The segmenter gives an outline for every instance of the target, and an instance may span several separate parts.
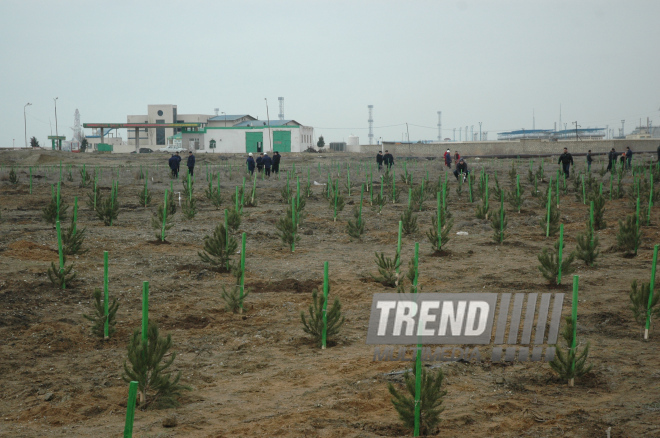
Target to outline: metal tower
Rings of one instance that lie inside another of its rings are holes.
[[[80,143],[81,142],[83,138],[82,129],[80,121],[80,114],[78,110],[79,109],[76,109],[74,115],[74,127],[71,128],[73,131],[72,141]]]
[[[373,145],[373,136],[374,138],[373,131],[373,105],[368,105],[369,119],[368,118],[369,127],[369,131],[368,135],[369,141],[369,145]]]
[[[439,111],[437,113],[438,117],[438,121],[437,125],[438,129],[438,141],[441,142],[443,141],[442,134],[441,114],[443,112]]]
[[[279,120],[284,120],[284,98],[282,97],[278,97],[279,105],[279,112],[278,116]]]

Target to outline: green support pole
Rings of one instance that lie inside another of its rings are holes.
[[[61,195],[61,181],[58,181],[57,188],[57,221],[59,221],[60,215]]]
[[[590,225],[592,234],[592,236],[595,231],[594,216],[594,201],[591,201],[590,204]]]
[[[229,245],[229,237],[228,216],[228,211],[226,208],[224,211],[224,217],[225,237],[226,245],[225,250],[227,250]],[[229,270],[229,260],[227,260],[226,269]]]
[[[350,175],[350,170],[348,167],[347,172],[347,181],[348,195],[350,198],[351,194]]]
[[[295,236],[297,229],[298,225],[296,219],[296,199],[294,196],[291,201],[292,203],[292,214],[293,230],[294,228],[293,235],[293,239],[291,249],[292,252],[295,252]]]
[[[552,180],[550,177],[550,180],[548,188],[548,192],[547,211],[547,215],[546,234],[546,238],[549,237],[550,220],[551,212],[551,200],[552,184]]]
[[[408,209],[412,208],[411,207],[412,192],[412,188],[409,188],[408,205]]]
[[[417,343],[416,364],[416,369],[415,376],[416,380],[415,385],[415,407],[414,436],[418,437],[420,433],[421,409],[421,377],[422,372],[421,359],[422,348],[421,343]],[[418,255],[419,243],[415,242],[415,254],[414,263],[415,267],[414,288],[414,293],[417,294],[418,292],[417,284],[418,280]]]
[[[503,241],[503,223],[504,217],[503,200],[504,194],[502,190],[501,193],[501,199],[500,218],[500,242],[502,245]]]
[[[640,199],[638,195],[636,203],[636,225],[639,229],[639,225],[640,207]]]
[[[324,262],[323,287],[323,293],[324,297],[323,312],[322,344],[322,349],[326,349],[327,333],[327,305],[329,288],[328,271],[328,261]]]
[[[613,182],[613,176],[611,172],[610,174],[610,186],[609,197],[610,201],[612,200]],[[601,182],[601,186],[602,188],[602,184]]]
[[[468,176],[469,194],[469,202],[471,203],[473,202],[472,191],[472,179],[469,173]]]
[[[148,330],[148,306],[149,286],[149,282],[144,280],[143,284],[143,288],[142,311],[142,342],[146,344],[147,340]]]
[[[392,195],[393,203],[395,203],[396,197],[396,187],[395,189],[396,182],[395,175],[395,171],[393,168],[392,185]]]
[[[245,282],[245,264],[246,242],[246,234],[244,231],[242,234],[241,258],[241,267],[240,290],[240,313],[244,312],[243,311],[244,284]]]
[[[73,225],[72,223],[73,229],[72,234],[75,235],[77,231],[77,214],[78,208],[77,195],[74,199],[73,219]]]
[[[108,318],[109,312],[109,300],[108,277],[108,251],[104,251],[104,314],[105,318],[104,329],[104,339],[109,339],[109,322]]]
[[[165,240],[165,233],[166,223],[168,204],[168,193],[167,189],[165,189],[164,198],[163,215],[163,219],[161,231],[161,241],[164,242]]]
[[[32,194],[32,167],[30,167],[29,170],[29,193]]]
[[[647,311],[645,327],[644,339],[648,341],[649,335],[650,324],[651,316],[651,306],[653,298],[655,281],[656,269],[658,250],[659,245],[654,245],[654,250],[651,276],[649,290],[649,297],[647,307]]]
[[[238,195],[239,193],[238,186],[236,186],[235,189],[235,208],[237,212],[240,212],[239,207],[239,199]]]
[[[363,183],[361,186],[361,191],[359,209],[359,221],[362,222],[361,216],[362,212],[363,203],[364,185]]]
[[[579,278],[576,274],[573,277],[573,291],[572,310],[573,332],[572,343],[571,348],[571,352],[575,355],[576,342],[577,336],[577,316],[578,294],[578,290]],[[572,360],[571,367],[572,372],[575,367],[575,359]],[[574,386],[574,380],[572,377],[569,381],[569,386]]]
[[[64,269],[64,258],[62,242],[61,229],[59,220],[56,221],[56,226],[58,242],[59,264],[59,266],[60,274],[63,275]],[[62,285],[62,289],[65,289],[65,285],[64,282]]]
[[[242,189],[243,189],[241,194],[240,205],[241,212],[242,214],[244,204],[245,186],[246,179],[247,178],[243,177],[243,182]]]
[[[441,233],[442,228],[441,219],[441,192],[437,191],[437,223],[438,245],[438,251],[441,251],[442,242]]]
[[[398,231],[397,248],[397,257],[400,257],[401,249],[402,226],[402,221],[399,221]],[[397,267],[396,270],[397,274],[399,274],[399,267]]]
[[[650,174],[650,186],[649,201],[647,219],[647,226],[650,225],[651,215],[651,211],[653,204],[653,176],[654,175]]]
[[[422,179],[421,186],[421,192],[423,195],[424,191],[424,179]],[[420,206],[419,211],[423,210],[422,209],[422,204],[420,201]]]
[[[562,259],[563,251],[563,233],[564,229],[563,224],[560,224],[560,235],[559,239],[558,256],[558,267],[557,284],[560,285],[561,283],[562,267],[562,263],[563,257]]]
[[[558,206],[558,209],[560,205],[560,201],[559,182],[559,171],[557,171],[556,186],[557,208]]]
[[[581,175],[582,183],[582,188],[583,200],[583,204],[586,204],[586,192],[585,188],[584,175]]]
[[[128,398],[125,425],[124,431],[123,438],[132,438],[133,434],[133,427],[135,411],[136,403],[136,399],[138,387],[138,381],[131,381],[129,385],[129,393]]]

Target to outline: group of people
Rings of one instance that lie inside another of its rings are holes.
[[[385,154],[383,155],[382,151],[379,151],[376,158],[379,172],[381,170],[383,165],[384,165],[389,169],[393,166],[394,162],[394,159],[392,154],[387,150],[385,150]]]
[[[631,167],[632,156],[633,154],[630,148],[631,147],[627,147],[625,152],[619,155],[613,147],[608,154],[608,164],[607,171],[611,171],[612,167],[616,165],[617,158],[619,157],[621,163],[628,169],[632,168]]]
[[[180,156],[179,152],[174,153],[168,161],[169,166],[171,170],[171,174],[173,178],[178,178],[179,171],[180,167],[180,162],[182,161],[182,157]],[[192,176],[194,172],[195,161],[195,157],[192,151],[189,151],[189,155],[187,161],[187,166],[189,170],[189,174]]]
[[[266,153],[261,153],[255,160],[253,154],[254,153],[249,153],[246,161],[249,173],[253,174],[256,166],[258,173],[265,171],[265,176],[270,176],[271,172],[271,168],[273,173],[279,173],[279,167],[281,156],[278,151],[274,151],[274,154],[272,158]]]

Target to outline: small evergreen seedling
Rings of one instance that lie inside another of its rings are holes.
[[[290,204],[292,195],[292,192],[289,185],[288,184],[284,186],[283,186],[280,192],[282,202],[289,204]]]
[[[227,223],[229,228],[232,232],[236,232],[240,226],[241,224],[241,213],[237,210],[234,208],[228,210],[228,216]]]
[[[394,258],[389,258],[384,256],[384,252],[379,255],[376,251],[376,262],[378,269],[380,275],[371,277],[378,282],[387,287],[397,287],[399,279],[399,274],[397,271],[402,263],[398,253],[396,253]]]
[[[19,182],[19,178],[14,169],[15,168],[11,168],[9,174],[9,179],[10,183],[15,185],[16,184]]]
[[[507,192],[506,198],[509,204],[514,211],[520,212],[524,200],[522,192],[515,189],[515,188]]]
[[[51,267],[47,271],[48,278],[55,287],[62,289],[64,285],[69,285],[77,277],[76,273],[72,271],[74,264],[72,264],[67,267],[66,264],[66,254],[63,257],[63,269],[62,271],[56,266],[54,262],[51,262]]]
[[[240,282],[243,272],[239,262],[232,268],[232,272],[237,282],[228,289],[222,286],[221,298],[225,301],[225,309],[230,312],[239,313],[243,307],[244,300],[249,295],[249,290],[245,290],[241,297],[241,287]]]
[[[66,178],[68,182],[73,182],[74,179],[73,176],[71,169],[69,169],[67,173],[67,174]]]
[[[553,201],[550,208],[550,225],[548,230],[547,223],[548,218],[547,213],[547,208],[543,213],[543,215],[539,223],[544,236],[549,229],[549,236],[553,236],[559,232],[560,226],[560,213]]]
[[[118,218],[119,205],[115,197],[112,193],[109,197],[105,197],[97,198],[96,209],[95,211],[98,218],[103,222],[105,226],[110,226],[114,220]]]
[[[215,190],[209,199],[216,209],[220,209],[222,205],[222,198],[218,190]]]
[[[572,318],[568,315],[565,320],[565,326],[561,333],[561,336],[567,344],[567,352],[563,353],[561,348],[556,348],[555,357],[550,363],[551,368],[557,373],[562,380],[568,381],[570,386],[574,378],[583,376],[591,371],[592,365],[587,366],[586,362],[589,351],[589,344],[588,342],[582,352],[578,354],[579,348],[571,349],[573,343],[574,327]]]
[[[336,192],[335,195],[330,197],[329,206],[331,211],[333,212],[333,216],[336,221],[336,216],[334,216],[334,215],[339,213],[339,212],[343,211],[345,204],[344,198],[341,194]]]
[[[158,209],[153,214],[151,220],[151,226],[155,231],[155,235],[156,239],[160,241],[161,239],[165,240],[167,236],[167,232],[171,229],[173,225],[171,216],[168,213],[165,219],[166,223],[163,231],[163,213],[164,209],[162,204],[158,206]]]
[[[91,175],[87,172],[85,168],[84,167],[80,169],[79,168],[79,172],[81,177],[80,187],[82,188],[86,188],[91,180]]]
[[[51,198],[51,202],[42,210],[42,218],[48,223],[54,225],[58,219],[58,214],[57,199],[55,196]],[[60,201],[59,214],[59,221],[62,222],[66,219],[68,206],[61,197]]]
[[[650,287],[649,283],[642,283],[638,289],[637,280],[634,280],[631,285],[631,292],[629,293],[630,303],[630,309],[632,312],[635,320],[640,326],[644,327],[646,323],[649,301]],[[660,306],[657,305],[660,301],[660,293],[654,292],[650,305],[651,313],[651,319],[660,316]]]
[[[373,198],[373,206],[372,208],[379,214],[381,213],[382,209],[386,204],[387,202],[385,198],[378,193]]]
[[[508,173],[510,184],[515,187],[516,186],[517,178],[517,170],[515,166],[515,162],[513,161],[512,160],[511,167],[511,168]]]
[[[96,186],[96,188],[91,190],[91,192],[87,194],[88,199],[87,200],[87,205],[89,209],[94,211],[96,210],[96,206],[98,202],[101,197],[100,187]]]
[[[494,233],[492,237],[494,241],[501,244],[507,235],[506,230],[508,226],[508,222],[506,214],[506,210],[502,207],[492,215],[491,220],[491,228],[493,229]]]
[[[441,240],[440,245],[445,246],[450,239],[450,232],[453,226],[453,219],[447,219],[448,215],[441,208],[441,222],[442,226],[441,231]],[[432,224],[431,228],[427,231],[426,235],[434,251],[437,252],[441,251],[441,249],[438,245],[438,237],[437,214],[432,216]]]
[[[598,237],[593,234],[588,222],[587,223],[587,229],[585,233],[578,234],[577,239],[576,257],[579,259],[584,261],[587,266],[594,266],[596,260],[600,253],[598,249],[599,243]]]
[[[62,235],[63,253],[67,255],[84,254],[89,250],[81,250],[83,244],[85,239],[86,228],[81,229],[77,229],[76,223],[72,219],[70,227],[63,232]]]
[[[423,207],[423,203],[426,201],[428,193],[425,189],[424,191],[422,184],[413,189],[411,193],[412,194],[410,206],[416,211],[421,211]]]
[[[318,293],[317,289],[312,290],[312,304],[310,304],[308,311],[309,315],[306,319],[305,313],[301,310],[301,320],[304,332],[312,336],[315,343],[321,346],[322,342],[323,324],[323,309],[325,301],[323,294]],[[340,329],[344,322],[344,318],[341,313],[341,305],[338,297],[336,297],[331,308],[327,308],[326,313],[327,324],[326,337],[327,341],[338,334]],[[328,288],[330,291],[330,284]]]
[[[277,235],[285,245],[289,246],[292,251],[295,247],[294,244],[300,241],[300,237],[297,233],[297,228],[292,218],[289,209],[289,213],[282,216],[276,224],[277,231]]]
[[[559,241],[558,239],[554,245],[554,250],[543,249],[541,254],[538,255],[538,260],[542,264],[538,267],[544,278],[551,284],[556,284],[559,271],[558,255]],[[563,253],[561,267],[562,276],[568,276],[576,270],[573,264],[575,257],[575,252],[571,252],[570,254]]]
[[[442,403],[447,391],[441,389],[444,377],[442,370],[439,367],[436,372],[422,368],[420,401],[420,434],[425,435],[433,433],[440,420],[440,415],[443,411]],[[415,367],[413,366],[413,373],[404,373],[404,381],[405,389],[401,391],[397,390],[392,383],[388,383],[388,389],[393,398],[391,400],[405,428],[415,429],[415,389],[416,384],[415,371]]]
[[[604,219],[604,209],[606,201],[604,196],[599,194],[591,197],[590,200],[594,202],[594,230],[601,230],[606,227],[606,223]]]
[[[405,235],[409,235],[414,234],[418,232],[417,217],[414,213],[412,208],[408,208],[402,213],[401,218],[402,226],[402,230]]]
[[[147,189],[140,189],[137,194],[140,202],[140,205],[142,205],[146,207],[151,203],[152,195],[151,190]]]
[[[186,218],[186,219],[190,220],[194,218],[197,213],[197,205],[195,196],[190,197],[186,196],[182,204],[182,212]]]
[[[142,335],[138,329],[134,332],[128,346],[128,360],[124,362],[124,371],[123,380],[127,382],[137,381],[140,394],[140,406],[144,409],[153,404],[157,407],[161,408],[175,407],[179,404],[177,400],[183,390],[190,390],[190,388],[180,384],[181,372],[172,377],[172,372],[166,372],[173,363],[176,357],[176,352],[172,352],[168,359],[163,359],[173,345],[171,334],[160,338],[158,326],[155,322],[148,321],[147,342],[142,341]]]
[[[232,268],[230,262],[238,247],[237,241],[232,235],[228,233],[223,223],[219,223],[211,236],[205,236],[204,241],[204,247],[202,252],[198,252],[198,255],[203,262],[208,263],[219,268],[221,270],[228,271]]]
[[[636,255],[640,244],[642,235],[641,226],[636,223],[636,215],[633,214],[626,217],[625,222],[619,219],[619,230],[617,234],[617,242],[619,249],[630,255]]]
[[[482,196],[482,204],[478,206],[475,213],[477,218],[480,219],[486,219],[490,216],[488,199],[484,196],[483,198]]]
[[[116,331],[115,327],[116,323],[116,315],[119,305],[115,297],[113,301],[108,308],[108,314],[107,319],[105,314],[104,305],[102,298],[103,294],[99,288],[95,289],[93,294],[94,304],[94,310],[92,315],[83,314],[83,317],[92,322],[91,330],[92,334],[103,339],[105,336],[104,331],[106,319],[108,322],[108,336],[110,337]]]
[[[361,216],[358,205],[354,209],[354,221],[349,220],[347,223],[347,233],[352,237],[357,239],[361,239],[362,234],[364,234],[365,228],[365,224],[364,220]]]

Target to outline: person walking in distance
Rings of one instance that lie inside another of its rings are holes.
[[[593,159],[592,160],[591,150],[588,150],[588,152],[586,158],[587,163],[588,167],[588,172],[590,172],[590,170]]]
[[[457,166],[460,159],[461,158],[459,153],[456,151],[455,150],[454,156],[453,158],[456,163]]]
[[[174,178],[176,177],[176,171],[177,161],[175,157],[175,154],[172,154],[172,155],[168,161],[168,164],[171,170],[171,177]]]
[[[249,153],[246,161],[248,169],[248,171],[250,174],[251,176],[254,172],[255,166],[255,162],[253,157],[253,153]]]
[[[608,166],[606,170],[609,171],[613,170],[612,169],[613,163],[616,164],[615,160],[617,155],[615,150],[613,147],[610,152],[608,154]]]
[[[189,151],[189,155],[187,161],[187,165],[189,172],[190,176],[193,176],[195,163],[196,158],[195,157],[192,151]]]
[[[383,163],[386,167],[388,170],[393,166],[394,162],[393,155],[388,152],[388,150],[385,150],[385,154],[383,157]]]
[[[450,168],[452,159],[451,157],[451,153],[449,149],[447,149],[447,150],[444,154],[444,158],[445,166]]]
[[[262,160],[262,163],[264,167],[265,171],[265,175],[269,177],[271,173],[272,159],[266,154],[268,153],[264,153],[264,156]]]
[[[382,167],[383,161],[383,155],[381,151],[378,151],[376,158],[379,172],[380,171]],[[660,146],[659,149],[660,151]]]
[[[263,153],[261,153],[260,156],[257,157],[256,160],[257,169],[258,173],[261,173],[263,169]]]
[[[626,158],[627,169],[631,170],[631,162],[633,153],[632,152],[629,146],[628,148],[627,146],[625,154]]]
[[[570,165],[573,164],[573,159],[571,154],[569,153],[567,148],[564,148],[564,152],[563,153],[559,158],[558,164],[562,164],[562,169],[567,179],[568,177],[569,179]]]
[[[178,176],[180,168],[181,157],[179,153],[180,152],[176,152],[175,159],[175,177],[178,178]]]
[[[274,154],[272,158],[272,169],[273,173],[278,174],[279,172],[279,167],[281,156],[278,151],[274,151]]]

